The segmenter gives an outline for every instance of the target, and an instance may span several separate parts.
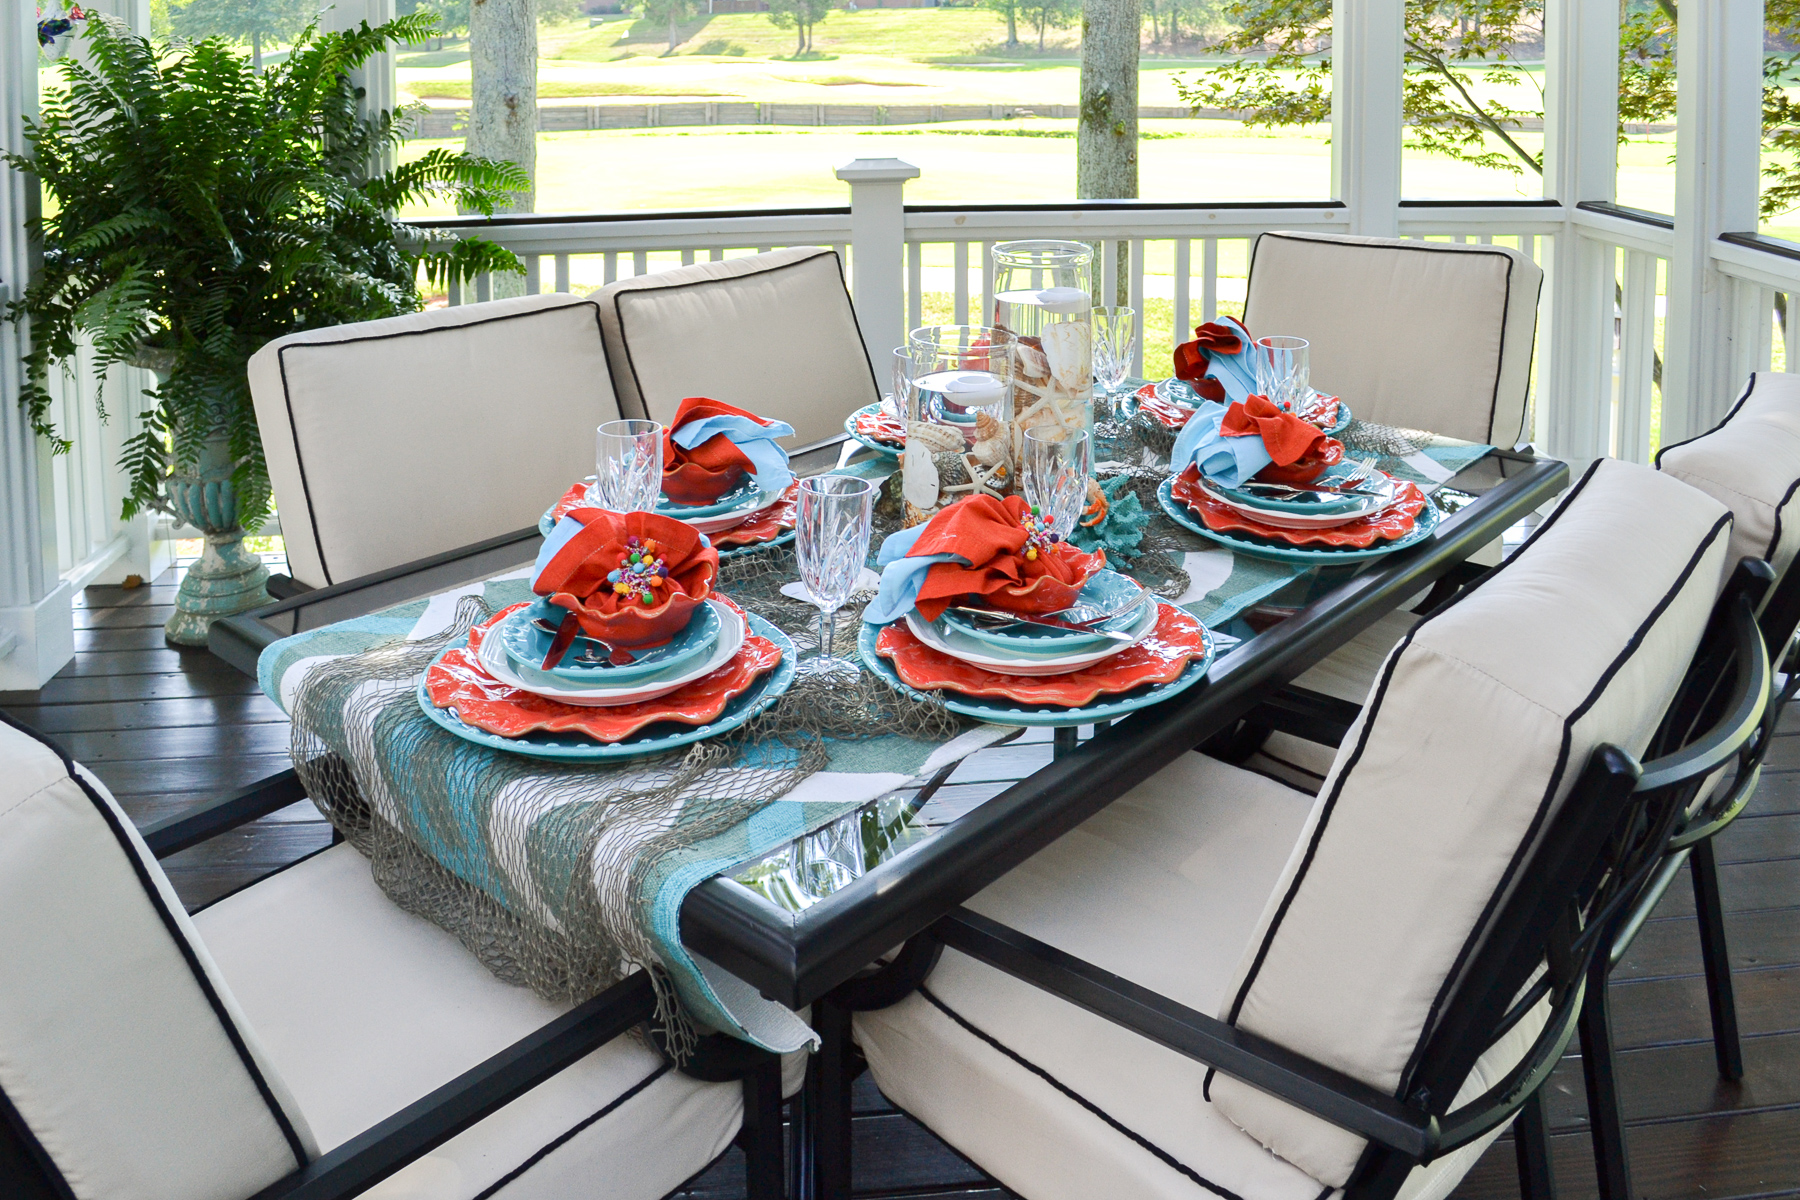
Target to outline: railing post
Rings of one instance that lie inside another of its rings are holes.
[[[1569,217],[1551,246],[1547,264],[1550,317],[1546,329],[1548,370],[1542,375],[1536,436],[1544,439],[1548,453],[1571,460],[1579,472],[1587,461],[1610,453],[1614,250],[1582,235],[1572,219],[1579,202],[1611,202],[1616,187],[1618,12],[1616,0],[1563,0],[1546,8],[1546,141],[1544,195],[1561,201]]]
[[[851,277],[854,306],[870,358],[880,378],[884,376],[892,352],[905,338],[905,221],[903,191],[906,181],[919,177],[920,168],[898,159],[857,159],[835,170],[836,177],[851,186]]]
[[[1351,232],[1358,235],[1397,237],[1401,188],[1402,99],[1404,0],[1333,0],[1332,111],[1332,164],[1334,193],[1347,207]]]
[[[1711,255],[1719,233],[1756,230],[1758,222],[1763,48],[1761,0],[1694,0],[1683,5],[1678,53],[1675,249],[1670,261],[1661,436],[1665,445],[1700,433],[1720,420],[1744,382],[1735,376],[1741,355],[1734,343],[1740,338],[1763,339],[1762,329],[1740,327],[1734,293],[1739,286],[1717,269]]]
[[[37,689],[73,657],[71,588],[57,576],[53,534],[55,513],[47,448],[34,433],[18,400],[28,335],[21,325],[0,322],[0,692]],[[20,0],[3,0],[0,9],[0,149],[26,154],[23,120],[37,112],[38,76],[35,6]],[[28,191],[24,174],[8,170],[0,175],[0,303],[20,296],[36,259],[25,233],[25,222],[36,213],[35,185]]]

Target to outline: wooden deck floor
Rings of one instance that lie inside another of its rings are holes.
[[[1757,797],[1718,845],[1748,1071],[1742,1084],[1722,1085],[1714,1074],[1691,893],[1683,880],[1671,892],[1615,976],[1613,994],[1637,1191],[1650,1200],[1720,1200],[1800,1194],[1800,716],[1789,716]],[[252,681],[203,651],[175,651],[160,634],[174,596],[172,576],[135,590],[90,587],[76,608],[76,660],[38,693],[0,693],[0,707],[55,738],[104,780],[136,822],[148,823],[202,799],[287,766],[287,722]],[[866,1078],[859,1080],[855,1185],[858,1196],[987,1200],[1010,1195],[883,1099]],[[297,805],[233,835],[175,857],[166,866],[182,898],[192,907],[326,843],[329,830],[309,805]],[[1566,1198],[1595,1194],[1578,1059],[1563,1063],[1550,1086],[1558,1184]],[[1517,1195],[1511,1146],[1503,1140],[1488,1153],[1455,1194],[1461,1200],[1506,1200]],[[680,1194],[711,1199],[742,1196],[741,1165],[733,1153]]]

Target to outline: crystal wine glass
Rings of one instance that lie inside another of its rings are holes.
[[[664,425],[656,421],[636,419],[609,422],[598,427],[596,437],[596,482],[589,490],[588,499],[598,507],[617,512],[652,511],[662,489]]]
[[[1119,306],[1103,306],[1092,309],[1093,333],[1093,373],[1096,385],[1108,393],[1120,388],[1129,372],[1137,340],[1137,314],[1135,308]]]
[[[1086,429],[1055,426],[1036,426],[1024,432],[1022,481],[1025,499],[1038,514],[1050,517],[1056,536],[1066,539],[1070,535],[1085,504],[1087,482],[1091,468],[1091,442]]]
[[[835,613],[849,598],[866,561],[870,538],[875,485],[867,480],[847,475],[820,475],[799,481],[796,547],[802,578],[820,610],[820,669],[833,668],[832,644],[835,633]]]
[[[1298,337],[1277,335],[1257,338],[1253,346],[1255,374],[1258,390],[1277,405],[1290,411],[1299,411],[1311,397],[1309,352],[1309,341]]]

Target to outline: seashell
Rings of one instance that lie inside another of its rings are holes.
[[[928,510],[937,504],[940,488],[938,472],[930,449],[921,441],[909,439],[903,454],[902,472],[903,476],[902,494],[909,505]]]
[[[1022,374],[1029,379],[1040,380],[1047,379],[1051,373],[1051,365],[1043,350],[1020,340],[1016,345],[1017,356],[1020,364]]]
[[[1091,372],[1091,348],[1089,324],[1083,320],[1049,324],[1042,330],[1041,339],[1051,374],[1059,385],[1070,392],[1077,391],[1084,387]]]
[[[1006,463],[1009,457],[1008,450],[1010,440],[1003,435],[994,438],[978,441],[972,449],[971,457],[985,466],[992,467]]]
[[[961,432],[948,426],[925,422],[912,422],[906,427],[909,446],[915,440],[934,452],[949,452],[963,450],[964,440]]]
[[[993,440],[1003,435],[1005,431],[1001,422],[989,412],[983,411],[977,413],[975,424],[977,443]]]
[[[940,495],[952,487],[965,484],[970,480],[964,453],[960,452],[941,452],[933,455],[934,465],[938,473],[940,488]]]

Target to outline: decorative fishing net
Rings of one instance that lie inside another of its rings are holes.
[[[415,695],[420,677],[437,654],[495,613],[482,599],[463,597],[450,628],[437,636],[322,661],[307,673],[292,701],[291,751],[298,775],[320,810],[371,863],[377,882],[397,904],[451,932],[497,976],[555,1000],[585,1000],[640,966],[650,970],[659,994],[658,1017],[679,1053],[693,1036],[650,938],[650,880],[668,856],[732,828],[827,764],[826,740],[896,734],[935,745],[955,737],[965,725],[938,702],[904,697],[863,672],[802,670],[782,701],[734,731],[652,758],[611,765],[568,765],[484,749],[452,736],[423,716]],[[724,591],[803,639],[814,626],[812,607],[779,595],[780,569],[751,555],[731,561]],[[861,610],[840,615],[840,624],[853,630]]]

